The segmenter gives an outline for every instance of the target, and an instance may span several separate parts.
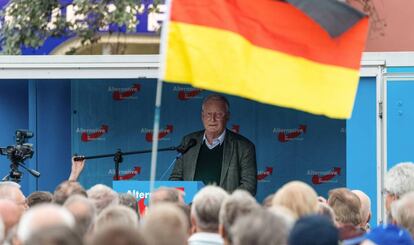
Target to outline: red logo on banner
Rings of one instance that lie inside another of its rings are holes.
[[[112,95],[113,100],[119,100],[117,101],[123,100],[134,95],[136,93],[140,91],[141,87],[141,85],[139,84],[135,84],[130,88],[129,88],[124,91],[114,91]]]
[[[232,131],[235,133],[239,133],[240,131],[240,125],[237,125],[233,124],[231,130]]]
[[[280,131],[278,135],[278,139],[279,141],[284,143],[292,140],[296,138],[305,133],[306,133],[306,130],[307,126],[305,125],[300,125],[298,129],[292,130],[285,130]]]
[[[84,142],[86,142],[98,139],[99,138],[103,135],[108,132],[109,128],[108,125],[102,125],[101,128],[92,133],[82,132],[81,136],[81,140]]]
[[[173,131],[173,125],[167,125],[165,129],[161,130],[160,131],[158,135],[158,138],[159,140],[163,138],[169,134]],[[152,142],[153,140],[153,132],[148,132],[145,137],[147,142]]]
[[[182,101],[190,99],[200,94],[203,90],[201,89],[194,89],[187,91],[183,90],[179,91],[178,94],[178,99],[180,100],[184,100]]]
[[[273,167],[266,167],[266,170],[261,173],[260,172],[257,176],[257,180],[263,180],[269,176],[272,175],[273,171]]]
[[[326,182],[328,182],[338,175],[340,175],[341,170],[342,169],[338,167],[334,167],[328,174],[321,176],[317,174],[313,175],[312,178],[312,183],[316,185],[322,184]]]
[[[136,176],[136,175],[141,173],[141,167],[137,166],[136,168],[135,166],[133,171],[129,171],[128,173],[124,175],[120,175],[119,178],[119,180],[129,180]],[[116,180],[116,177],[114,173],[113,180]]]

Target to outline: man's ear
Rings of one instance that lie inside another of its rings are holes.
[[[191,233],[196,233],[196,229],[197,231],[196,226],[197,225],[195,217],[192,215],[191,216]]]
[[[227,235],[225,231],[224,226],[223,224],[219,224],[219,233],[223,239],[225,239]]]

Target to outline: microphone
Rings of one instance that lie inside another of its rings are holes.
[[[193,138],[189,140],[187,144],[178,146],[177,149],[177,150],[181,155],[184,154],[191,148],[197,144],[197,140]]]
[[[197,144],[197,140],[193,138],[187,142],[187,144],[176,147],[178,154],[174,159],[167,169],[165,170],[159,179],[159,180],[163,180],[163,179],[165,175],[171,168],[175,163],[177,159],[178,159],[184,154],[191,148]]]

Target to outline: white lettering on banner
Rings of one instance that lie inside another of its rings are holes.
[[[322,171],[308,170],[307,173],[307,175],[321,175],[319,176],[324,175],[334,175],[334,176],[338,175],[338,172],[337,172],[333,170],[326,171]]]
[[[100,129],[94,128],[96,129],[91,129],[77,128],[76,131],[76,133],[99,133],[97,132],[102,133],[106,133],[106,130],[104,129]]]
[[[133,196],[137,199],[141,199],[143,198],[147,199],[148,198],[152,195],[151,194],[150,192],[141,192],[137,190],[128,190],[127,193]]]

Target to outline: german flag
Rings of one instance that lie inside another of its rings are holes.
[[[350,7],[335,0],[316,0],[330,4],[328,10],[334,10],[342,15],[327,14],[323,5],[315,6],[307,13],[297,0],[291,2],[266,0],[173,0],[167,30],[164,58],[164,73],[162,79],[168,82],[188,84],[196,87],[244,97],[264,103],[301,110],[312,113],[341,119],[350,117],[358,84],[360,61],[365,44],[368,27],[368,18],[350,11]],[[321,9],[321,14],[315,14],[315,7]],[[350,22],[341,20],[349,20],[351,15],[357,18]],[[305,0],[308,4],[313,0]]]

